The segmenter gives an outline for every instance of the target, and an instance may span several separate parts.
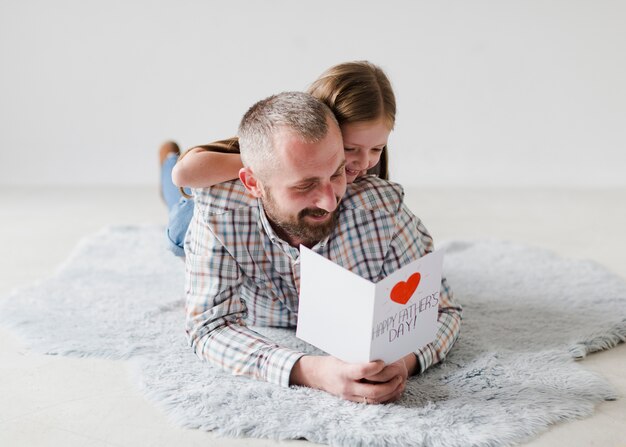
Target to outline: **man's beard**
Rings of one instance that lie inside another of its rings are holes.
[[[312,246],[330,235],[337,224],[339,207],[330,213],[324,210],[317,208],[307,208],[302,210],[295,216],[280,216],[276,203],[268,187],[265,190],[265,198],[262,202],[266,215],[281,238],[294,239],[301,241],[306,246]],[[305,220],[305,216],[321,217],[329,214],[332,216],[327,220],[321,223],[310,223]],[[341,199],[336,196],[337,202]]]

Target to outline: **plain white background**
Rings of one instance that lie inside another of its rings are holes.
[[[163,140],[174,138],[185,148],[235,134],[240,117],[254,101],[283,90],[304,90],[326,67],[348,60],[368,59],[386,69],[398,98],[398,120],[390,142],[392,178],[408,186],[501,186],[626,187],[626,1],[400,1],[384,3],[379,1],[170,1],[0,0],[0,185],[157,185],[156,149]]]

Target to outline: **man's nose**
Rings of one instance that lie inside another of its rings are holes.
[[[318,208],[322,209],[328,212],[334,211],[337,206],[337,200],[333,186],[330,182],[321,188],[318,198],[315,204]]]

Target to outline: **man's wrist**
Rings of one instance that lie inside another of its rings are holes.
[[[313,375],[315,370],[313,366],[315,362],[314,358],[309,355],[304,355],[296,361],[291,370],[289,384],[292,385],[297,385],[310,387],[314,387],[315,380]]]
[[[403,358],[408,374],[408,376],[412,376],[420,372],[420,365],[418,357],[415,353],[410,353]]]

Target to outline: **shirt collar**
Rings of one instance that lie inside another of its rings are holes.
[[[257,199],[259,210],[259,214],[262,227],[272,243],[280,247],[283,251],[291,256],[296,260],[299,258],[299,247],[294,247],[285,241],[276,234],[267,217],[260,199]],[[318,252],[328,244],[330,236],[328,236],[320,241],[311,248],[314,251]]]

